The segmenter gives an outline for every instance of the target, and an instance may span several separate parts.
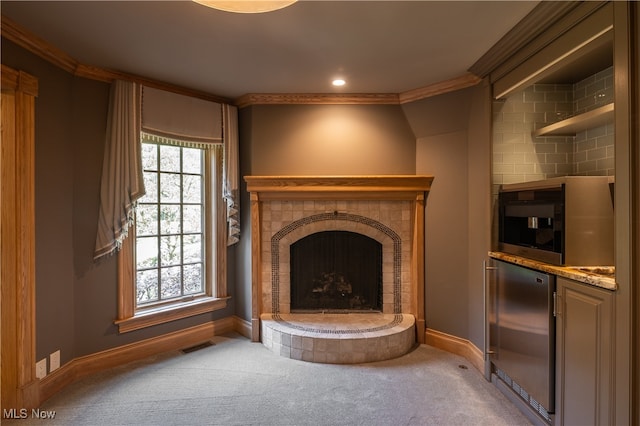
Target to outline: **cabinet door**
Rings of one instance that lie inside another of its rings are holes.
[[[558,277],[557,285],[556,328],[557,344],[557,356],[556,410],[555,424],[568,426],[607,425],[612,424],[612,385],[613,318],[612,320],[614,297],[612,292]]]

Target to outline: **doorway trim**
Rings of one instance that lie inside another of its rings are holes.
[[[35,179],[35,99],[38,93],[38,82],[36,78],[24,72],[2,65],[1,72],[2,89],[1,108],[2,126],[0,164],[0,303],[1,322],[0,333],[0,379],[1,385],[0,404],[2,410],[36,408],[39,404],[39,388],[35,370]]]

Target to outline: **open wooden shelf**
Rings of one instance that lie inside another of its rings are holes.
[[[614,116],[614,104],[611,103],[595,109],[569,118],[535,130],[531,133],[533,137],[546,136],[574,136],[578,133],[587,129],[601,126],[613,122]]]

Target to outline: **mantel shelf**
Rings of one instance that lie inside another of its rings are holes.
[[[423,195],[429,191],[433,176],[419,175],[377,175],[375,176],[244,176],[247,183],[247,191],[261,200],[274,199],[286,200],[317,199],[385,200],[398,199],[405,199],[414,200],[419,193]]]
[[[578,133],[587,129],[601,126],[613,122],[614,116],[614,104],[611,103],[598,108],[569,118],[535,130],[531,133],[533,137],[546,136],[574,136]]]

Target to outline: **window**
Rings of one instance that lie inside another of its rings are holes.
[[[224,280],[222,263],[226,252],[223,236],[224,216],[224,209],[219,208],[222,153],[221,145],[195,146],[184,142],[152,136],[142,133],[142,164],[146,195],[138,200],[132,233],[125,241],[119,255],[121,291],[119,329],[123,332],[206,312],[226,306]]]
[[[206,289],[203,264],[205,256],[204,207],[205,196],[203,192],[204,180],[203,149],[164,145],[142,142],[142,158],[146,195],[138,201],[135,218],[136,234],[136,303],[138,307],[169,301],[184,297],[204,294]]]

